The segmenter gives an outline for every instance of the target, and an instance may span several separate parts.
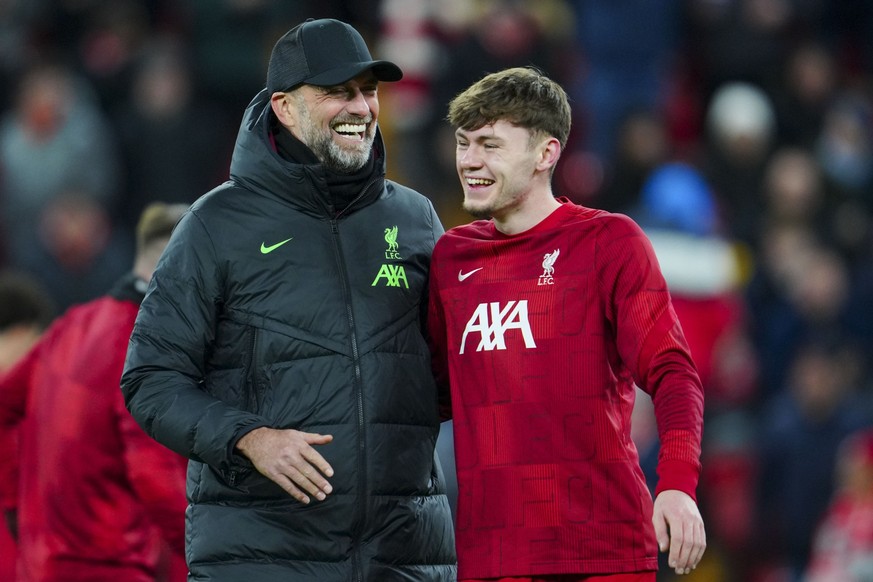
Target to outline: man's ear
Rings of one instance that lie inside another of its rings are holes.
[[[282,92],[276,92],[272,94],[270,104],[275,115],[282,125],[289,128],[294,124],[294,118],[291,113],[292,109],[294,106],[292,98],[288,93]]]
[[[560,142],[557,138],[549,137],[540,146],[540,156],[537,165],[539,170],[549,170],[555,166],[561,154],[561,147]]]

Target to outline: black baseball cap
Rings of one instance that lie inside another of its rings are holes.
[[[272,51],[268,66],[267,85],[268,92],[286,91],[301,84],[328,86],[343,84],[369,68],[379,81],[399,81],[402,77],[402,71],[395,63],[383,60],[373,60],[364,40],[358,31],[348,24],[334,19],[310,19],[290,30],[277,41]]]

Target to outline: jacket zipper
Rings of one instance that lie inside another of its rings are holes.
[[[367,489],[366,468],[366,433],[365,429],[363,393],[357,337],[348,276],[346,266],[342,254],[342,247],[338,227],[338,222],[336,218],[330,220],[331,231],[335,241],[334,247],[343,285],[350,336],[350,341],[354,367],[354,382],[356,395],[358,447],[357,453],[358,459],[358,485],[360,502],[356,504],[355,517],[353,529],[353,540],[354,550],[352,554],[356,581],[361,582],[363,573],[360,555],[360,540],[363,528],[367,521],[368,505],[366,494]]]

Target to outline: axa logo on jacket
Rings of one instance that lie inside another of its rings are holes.
[[[383,263],[371,285],[376,287],[384,278],[384,285],[388,287],[403,287],[409,290],[409,285],[404,266],[387,263]],[[402,259],[399,249],[398,236],[398,225],[384,228],[384,238],[387,248],[384,254],[386,259],[390,261],[397,261]]]

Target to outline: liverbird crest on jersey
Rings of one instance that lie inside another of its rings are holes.
[[[542,262],[543,272],[538,281],[538,285],[553,285],[554,283],[553,274],[555,270],[554,265],[560,253],[560,249],[555,249],[553,252],[545,254]]]
[[[388,246],[385,255],[386,259],[395,260],[401,258],[398,251],[399,246],[397,242],[398,230],[397,224],[392,227],[385,228],[384,233],[384,239]]]

